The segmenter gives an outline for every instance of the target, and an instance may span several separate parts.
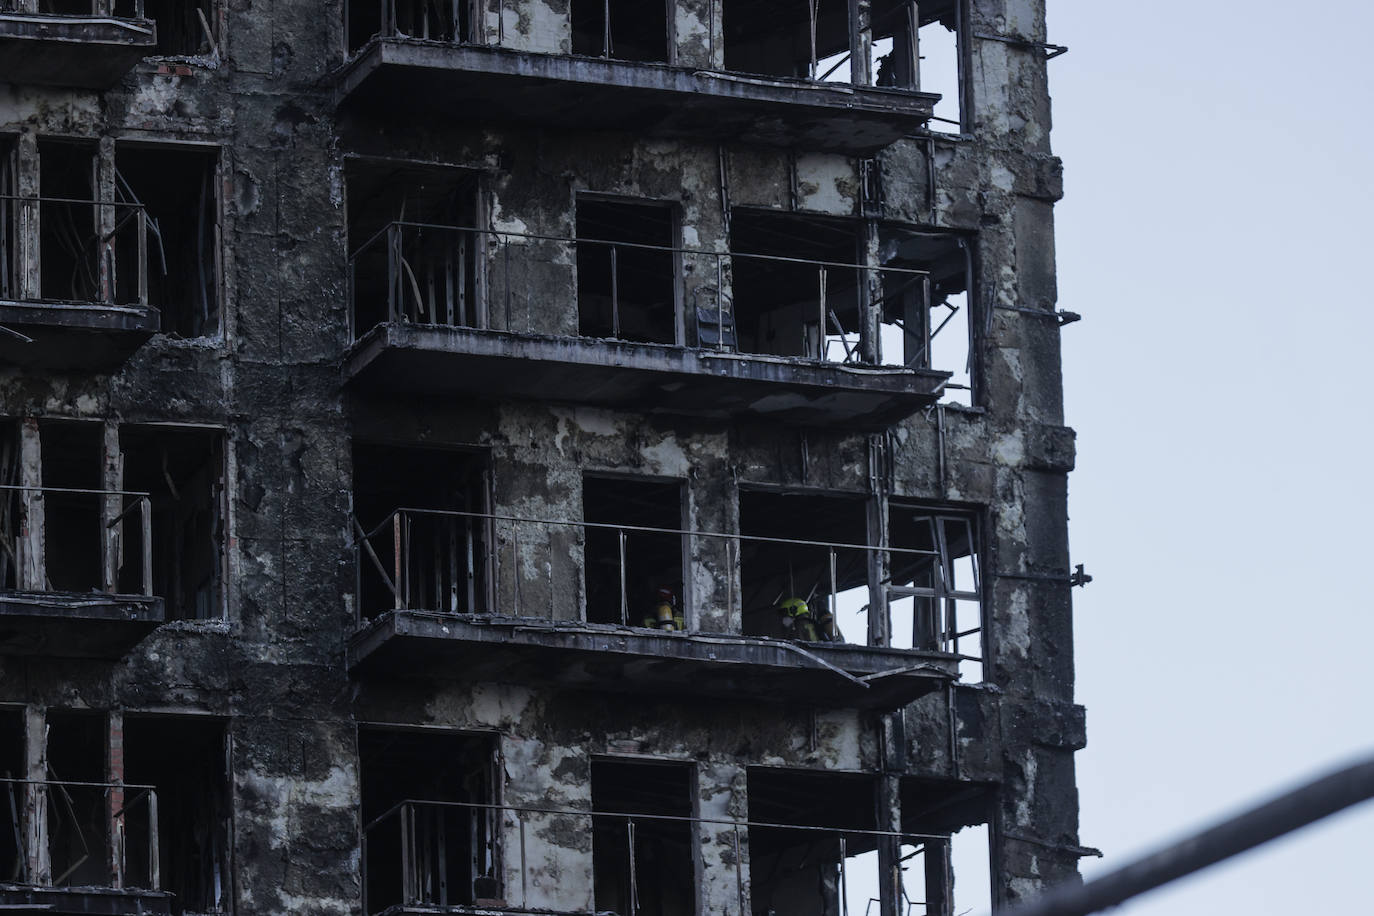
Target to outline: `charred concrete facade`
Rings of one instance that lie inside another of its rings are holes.
[[[300,2],[0,0],[0,792],[0,906],[58,913],[515,913],[948,914],[1016,901],[1078,874],[1073,752],[1084,745],[1083,710],[1074,704],[1066,491],[1075,448],[1062,411],[1052,212],[1062,184],[1051,150],[1044,0],[505,0]]]

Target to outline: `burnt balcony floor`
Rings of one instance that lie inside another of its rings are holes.
[[[375,37],[337,72],[336,94],[340,105],[385,112],[404,110],[426,114],[507,121],[564,129],[617,129],[658,136],[718,140],[858,154],[873,152],[920,128],[931,115],[937,94],[695,69],[662,64],[516,51],[504,48]]]
[[[107,89],[115,85],[143,57],[154,52],[157,42],[155,26],[153,20],[92,16],[67,16],[37,13],[0,12],[0,82],[95,89]]]
[[[782,640],[711,633],[674,633],[618,626],[519,618],[502,618],[402,610],[385,614],[355,634],[348,645],[348,665],[353,676],[385,675],[428,678],[452,678],[635,693],[651,689],[660,695],[711,696],[733,699],[778,700],[828,707],[890,709],[901,707],[957,678],[957,659],[945,654],[837,643],[800,645]]]
[[[150,307],[64,302],[0,300],[0,363],[31,367],[101,371],[115,368],[160,329],[160,315],[157,309]]]
[[[119,658],[165,620],[165,608],[163,598],[139,595],[13,591],[0,593],[0,655],[25,655],[62,657]]]
[[[355,385],[405,394],[456,395],[561,402],[719,419],[750,417],[807,426],[841,426],[859,429],[881,429],[936,402],[948,373],[897,367],[859,367],[802,359],[578,337],[549,337],[443,326],[392,323],[377,326],[356,342],[343,364],[345,379]]]
[[[171,893],[136,889],[118,889],[102,887],[43,887],[0,883],[0,911],[53,914],[59,916],[66,914],[80,914],[92,916],[160,916],[171,913]]]

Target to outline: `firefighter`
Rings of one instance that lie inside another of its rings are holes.
[[[654,604],[650,613],[646,615],[643,621],[643,627],[668,631],[681,631],[685,629],[682,610],[678,606],[675,594],[671,589],[665,586],[660,586],[656,591]]]
[[[811,642],[819,641],[816,625],[807,602],[799,598],[793,597],[782,600],[777,606],[783,628],[795,639]]]

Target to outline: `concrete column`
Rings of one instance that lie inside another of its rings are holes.
[[[127,523],[123,520],[113,527],[109,525],[122,511],[123,497],[116,495],[104,497],[101,534],[103,563],[102,574],[102,586],[106,592],[118,593],[118,573],[122,564],[123,544],[123,533]],[[123,457],[120,447],[118,425],[113,421],[107,421],[104,425],[104,437],[102,459],[102,488],[111,491],[122,490],[123,472]]]
[[[25,489],[20,492],[21,524],[16,546],[18,555],[17,583],[21,591],[45,591],[47,586],[45,548],[45,519],[43,493],[37,489]],[[42,487],[41,448],[39,424],[35,418],[29,417],[23,420],[20,430],[20,485],[27,488]]]
[[[46,744],[46,717],[44,708],[32,706],[26,708],[26,778],[30,781],[25,787],[24,833],[26,846],[25,867],[27,882],[42,886],[49,884],[51,879],[51,867],[47,839],[47,800],[44,782],[47,777]]]
[[[850,49],[851,57],[851,81],[854,85],[867,86],[872,84],[871,61],[871,47],[872,41],[870,0],[849,0]]]
[[[125,794],[123,788],[111,788],[107,795],[107,810],[109,817],[109,872],[113,887],[121,888],[125,885],[124,860],[125,830],[126,818],[120,816],[125,802]],[[121,710],[112,710],[108,716],[106,781],[121,786],[124,778],[123,720]]]
[[[118,216],[112,203],[115,199],[115,166],[113,137],[105,136],[100,139],[96,161],[96,199],[112,204],[96,208],[96,231],[100,240],[98,247],[98,272],[101,300],[107,302],[116,302],[116,285],[115,228]]]
[[[19,249],[19,267],[18,286],[19,298],[31,300],[40,298],[41,275],[40,266],[40,216],[38,203],[19,203],[18,239]],[[40,168],[36,134],[24,131],[17,139],[16,181],[15,194],[27,200],[37,199],[40,189]]]

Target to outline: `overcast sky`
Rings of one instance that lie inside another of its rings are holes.
[[[1078,700],[1088,708],[1088,748],[1077,756],[1082,841],[1107,853],[1083,864],[1088,878],[1340,762],[1374,752],[1374,562],[1371,417],[1374,413],[1374,314],[1369,275],[1374,268],[1370,42],[1374,32],[1374,4],[1341,0],[1310,7],[1278,2],[1049,0],[1049,40],[1072,49],[1049,64],[1056,153],[1064,159],[1066,196],[1056,211],[1061,306],[1085,317],[1063,330],[1067,420],[1078,432],[1078,467],[1069,480],[1073,555],[1096,579],[1075,597]],[[1374,848],[1374,805],[1366,805],[1119,910],[1127,916],[1370,913],[1369,854]]]

